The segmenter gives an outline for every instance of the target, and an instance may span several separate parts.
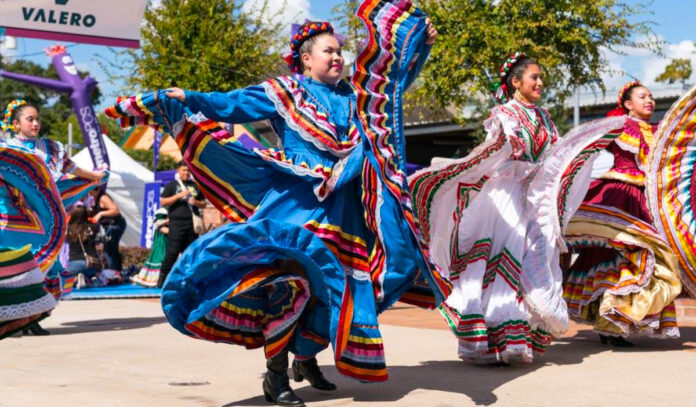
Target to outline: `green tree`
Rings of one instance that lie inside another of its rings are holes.
[[[157,8],[150,7],[146,10],[141,35],[141,49],[117,52],[118,62],[101,61],[103,67],[113,79],[115,70],[127,67],[124,78],[131,89],[155,89],[173,86],[200,91],[229,90],[256,83],[265,78],[266,74],[277,69],[281,60],[279,52],[281,23],[269,23],[266,2],[260,9],[250,12],[242,10],[242,1],[214,0],[163,0]]]
[[[366,38],[366,34],[364,26],[362,22],[356,15],[358,4],[358,0],[346,0],[333,7],[331,11],[332,23],[337,33],[345,37],[343,44],[343,50],[356,55],[360,50],[362,43]]]
[[[152,169],[153,157],[154,153],[152,149],[147,150],[131,149],[125,149],[124,151],[132,158],[136,161],[147,168]],[[160,171],[174,169],[176,168],[177,161],[171,157],[164,154],[160,154],[158,160],[157,170]]]
[[[42,122],[41,134],[62,141],[67,140],[67,126],[66,122],[72,114],[72,106],[68,95],[32,85],[0,77],[0,108],[2,112],[10,101],[16,99],[23,99],[38,108]],[[58,75],[52,65],[42,66],[27,60],[16,59],[0,65],[0,69],[8,71],[42,77],[57,79]],[[101,93],[98,86],[90,97],[94,106],[101,100]],[[80,140],[79,126],[75,120],[75,140]],[[88,72],[78,71],[81,77],[88,76]],[[106,122],[100,119],[101,124]]]
[[[658,50],[659,42],[653,37],[648,23],[635,18],[646,8],[643,3],[631,6],[616,0],[497,0],[423,0],[421,5],[430,16],[439,32],[439,37],[433,48],[431,56],[420,78],[418,93],[420,97],[436,101],[439,106],[454,106],[460,113],[473,99],[490,101],[489,89],[498,76],[497,70],[507,55],[520,50],[537,59],[544,70],[544,80],[547,88],[545,105],[559,105],[572,91],[574,87],[593,83],[605,90],[600,77],[607,68],[606,51],[620,51],[624,46]],[[631,38],[640,34],[649,39],[638,43]]]
[[[658,82],[665,82],[672,84],[675,82],[681,82],[682,86],[685,86],[687,80],[691,77],[693,70],[690,59],[686,58],[677,58],[672,60],[666,67],[663,73],[662,73],[654,79]]]

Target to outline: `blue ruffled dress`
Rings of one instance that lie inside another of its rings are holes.
[[[182,333],[201,339],[237,344],[250,348],[263,347],[268,358],[287,348],[300,360],[310,358],[332,343],[337,367],[342,374],[364,381],[383,381],[388,377],[377,315],[399,299],[433,307],[448,295],[450,287],[430,261],[411,209],[405,174],[404,140],[400,112],[401,93],[415,78],[427,56],[424,14],[416,8],[402,9],[388,2],[362,7],[363,18],[371,17],[375,23],[371,36],[395,39],[392,55],[372,42],[358,67],[352,86],[342,81],[332,86],[301,77],[279,77],[260,84],[226,93],[186,92],[186,104],[167,98],[162,91],[127,98],[106,111],[109,116],[121,119],[121,125],[150,124],[174,134],[194,177],[208,199],[233,222],[207,233],[191,245],[176,263],[163,287],[162,305],[169,322]],[[269,119],[283,147],[249,151],[219,126],[216,122],[241,123]],[[378,22],[388,18],[390,26]],[[401,13],[404,19],[390,20]],[[385,118],[384,112],[397,112]],[[396,60],[383,57],[398,55]]]

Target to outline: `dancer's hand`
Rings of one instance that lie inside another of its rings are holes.
[[[165,95],[170,98],[172,98],[178,100],[183,103],[185,102],[185,93],[181,88],[173,87],[175,88],[170,88],[166,91]]]
[[[426,43],[427,45],[431,45],[435,42],[438,35],[438,33],[432,22],[430,18],[426,18],[425,23],[426,21],[426,35],[427,33]]]
[[[93,171],[94,179],[98,181],[100,181],[104,179],[107,175],[106,171],[102,170],[95,170],[97,171]]]

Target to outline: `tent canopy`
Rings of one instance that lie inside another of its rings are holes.
[[[106,146],[111,164],[109,181],[107,187],[107,192],[112,198],[127,221],[127,226],[120,245],[135,246],[140,245],[143,211],[144,185],[155,180],[152,172],[131,158],[117,145],[107,137],[102,136]],[[71,158],[80,167],[87,169],[94,168],[87,148],[85,148]]]

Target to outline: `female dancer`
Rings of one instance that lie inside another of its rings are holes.
[[[46,317],[56,304],[56,299],[46,291],[43,285],[44,279],[43,271],[49,269],[56,260],[64,238],[66,218],[55,184],[42,158],[27,149],[7,145],[4,141],[0,139],[0,210],[2,221],[0,225],[0,296],[0,338],[37,326],[37,322]],[[35,327],[32,333],[41,334]]]
[[[584,195],[589,178],[587,171],[576,171],[587,167],[587,160],[580,153],[620,121],[615,119],[599,125],[582,126],[560,140],[547,111],[535,105],[542,95],[543,86],[540,65],[519,51],[510,56],[500,68],[501,83],[495,97],[505,104],[494,107],[484,125],[488,133],[486,141],[465,158],[439,163],[416,173],[410,179],[417,210],[436,263],[448,273],[454,287],[452,295],[439,308],[459,341],[458,352],[461,359],[483,364],[507,364],[515,360],[531,362],[534,352],[543,353],[554,336],[568,329],[567,309],[562,297],[562,275],[559,263],[564,220]]]
[[[40,157],[43,161],[57,188],[64,208],[78,200],[91,189],[99,185],[106,174],[102,171],[90,171],[77,167],[67,155],[61,143],[54,140],[39,137],[41,126],[39,114],[37,108],[21,100],[13,100],[6,108],[2,125],[3,130],[12,134],[12,138],[4,140],[5,146],[27,149]],[[41,266],[46,273],[46,287],[57,299],[71,291],[74,281],[74,277],[60,266],[60,262],[52,262],[52,267],[48,270]],[[33,334],[47,335],[48,331],[40,327],[37,323],[27,328]]]
[[[501,84],[496,96],[503,104],[495,107],[484,124],[488,132],[487,140],[497,139],[503,134],[510,154],[489,165],[493,168],[476,176],[472,183],[461,183],[455,216],[459,218],[454,230],[441,234],[439,238],[431,229],[431,249],[438,265],[448,268],[454,289],[452,295],[441,306],[441,311],[459,339],[459,358],[479,363],[508,363],[516,359],[529,362],[533,359],[532,350],[543,352],[550,342],[552,329],[547,325],[545,316],[536,314],[534,307],[524,301],[524,293],[520,286],[520,275],[524,272],[523,265],[529,221],[525,212],[525,184],[535,168],[535,164],[557,139],[557,131],[547,111],[534,105],[542,96],[543,85],[540,66],[524,54],[519,52],[510,56],[501,67]],[[422,177],[429,169],[416,174]],[[566,311],[558,308],[557,313],[561,315]]]
[[[54,140],[39,137],[41,123],[37,108],[21,100],[14,100],[8,104],[4,115],[3,130],[11,133],[15,136],[6,142],[11,145],[20,145],[34,151],[43,156],[46,163],[55,181],[59,180],[66,174],[71,174],[77,177],[93,181],[101,181],[106,174],[102,171],[89,171],[76,166],[68,156],[62,144]]]
[[[171,324],[185,334],[204,339],[244,345],[249,348],[264,346],[268,369],[262,386],[266,399],[281,405],[304,405],[288,385],[288,351],[295,354],[293,368],[295,381],[307,378],[313,387],[325,390],[336,389],[319,371],[315,355],[332,342],[339,372],[362,381],[381,381],[387,378],[381,337],[376,316],[409,290],[417,278],[427,281],[435,303],[445,297],[450,287],[431,266],[412,213],[405,177],[404,141],[400,119],[400,95],[420,70],[437,32],[410,2],[364,1],[357,13],[366,23],[371,39],[356,63],[353,87],[340,80],[344,63],[339,43],[329,23],[310,22],[301,26],[291,42],[290,69],[304,74],[272,79],[260,85],[224,93],[202,93],[174,90],[139,96],[124,100],[106,113],[125,124],[162,122],[175,134],[193,174],[207,198],[234,222],[200,237],[180,258],[163,287],[162,305]],[[281,139],[282,149],[250,150],[228,140],[230,136],[210,119],[234,123],[268,119]],[[384,112],[398,111],[393,117]]]
[[[568,270],[564,293],[571,317],[593,323],[595,331],[599,332],[601,341],[620,347],[632,346],[625,336],[645,334],[660,337],[677,337],[679,333],[676,323],[674,300],[681,291],[678,261],[655,226],[645,195],[645,173],[648,168],[648,155],[654,143],[657,125],[649,123],[655,104],[650,90],[638,82],[630,82],[619,92],[618,107],[609,115],[629,115],[623,128],[613,134],[614,139],[608,149],[615,159],[612,168],[592,183],[580,209],[572,219],[566,234],[566,239],[578,257]]]

